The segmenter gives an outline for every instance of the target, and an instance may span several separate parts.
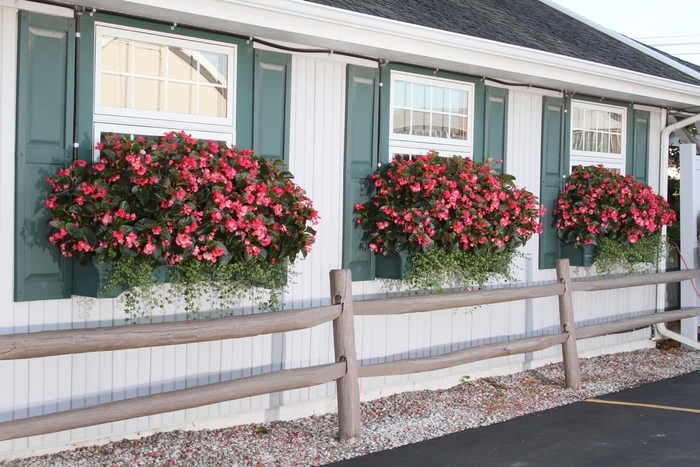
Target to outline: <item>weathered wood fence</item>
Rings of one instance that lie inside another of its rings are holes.
[[[240,338],[309,328],[333,320],[335,363],[296,369],[281,370],[240,379],[95,405],[0,423],[0,441],[38,435],[202,406],[241,398],[306,387],[336,381],[338,403],[339,437],[342,442],[354,442],[361,436],[359,386],[358,377],[385,376],[431,371],[492,358],[542,350],[557,345],[562,345],[566,387],[579,388],[580,378],[576,339],[590,338],[700,315],[700,308],[663,312],[575,328],[572,293],[578,291],[589,292],[691,280],[700,277],[700,269],[576,282],[571,281],[568,259],[557,261],[557,284],[495,289],[421,296],[409,296],[353,302],[351,276],[348,270],[330,271],[332,305],[276,312],[189,322],[160,323],[148,325],[49,331],[4,335],[0,335],[0,360],[12,360],[99,351],[110,351]],[[553,296],[559,297],[560,333],[482,345],[435,356],[405,359],[361,367],[357,366],[353,316],[358,315],[390,315],[492,304]]]

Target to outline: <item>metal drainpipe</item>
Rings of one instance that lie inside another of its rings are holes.
[[[80,31],[81,17],[85,9],[83,6],[76,5],[74,8],[75,26],[75,49],[74,90],[74,104],[73,127],[73,137],[72,160],[78,160],[79,138],[79,106],[80,102],[79,95],[80,88],[79,84],[80,78],[80,41],[81,35]]]
[[[700,114],[698,114],[668,126],[662,130],[661,135],[660,160],[660,176],[659,191],[665,191],[667,184],[668,154],[670,144],[669,141],[670,134],[675,130],[685,127],[693,123],[700,121]]]
[[[687,126],[693,123],[700,121],[700,114],[685,119],[668,126],[662,130],[661,135],[660,157],[659,184],[659,192],[665,192],[667,189],[668,152],[670,146],[669,141],[670,135],[673,131]],[[653,326],[655,330],[661,336],[675,340],[687,346],[696,350],[700,350],[700,345],[696,342],[672,331],[668,330],[664,324],[662,323]],[[663,290],[665,291],[665,284],[657,285],[657,307],[662,308],[663,304],[659,305],[660,298]]]
[[[692,348],[696,350],[700,350],[700,343],[692,340],[682,335],[676,333],[667,329],[664,323],[654,324],[655,331],[661,336],[670,339],[672,339],[680,343]]]

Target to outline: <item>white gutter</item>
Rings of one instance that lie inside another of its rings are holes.
[[[661,133],[659,161],[659,192],[664,193],[667,188],[668,153],[670,145],[669,140],[670,134],[675,130],[686,127],[696,122],[700,121],[700,114],[685,119],[670,125],[665,128]]]
[[[669,330],[666,327],[663,323],[659,323],[654,325],[655,332],[661,336],[665,338],[672,339],[684,345],[696,350],[700,350],[700,343],[692,340],[686,337]]]

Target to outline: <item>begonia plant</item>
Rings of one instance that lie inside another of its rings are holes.
[[[617,261],[614,257],[604,261],[604,271],[609,272],[609,264],[622,261],[631,264],[646,262],[657,264],[662,246],[660,234],[663,227],[672,225],[676,220],[676,214],[662,195],[657,195],[649,185],[636,181],[632,175],[623,176],[605,168],[601,165],[583,166],[579,165],[573,168],[570,176],[559,196],[553,213],[558,236],[563,242],[578,246],[585,245],[594,245],[600,248],[596,261],[600,267],[600,260],[617,254]]]
[[[440,290],[439,281],[430,280],[426,277],[450,270],[447,274],[460,276],[456,282],[461,286],[474,281],[481,283],[499,273],[509,264],[517,248],[525,244],[533,234],[541,232],[540,218],[544,211],[532,193],[515,185],[513,175],[495,173],[492,165],[479,163],[463,157],[441,157],[435,151],[424,155],[397,158],[371,177],[375,191],[367,202],[356,204],[357,224],[366,232],[365,237],[369,248],[374,252],[390,255],[406,250],[410,252],[413,263],[411,274],[417,273],[424,276],[419,282]],[[423,271],[415,271],[418,264]],[[427,288],[419,284],[419,289]]]
[[[216,269],[246,263],[238,272],[258,269],[262,265],[285,267],[300,254],[306,257],[314,241],[318,214],[302,188],[295,184],[290,173],[281,169],[281,163],[269,161],[247,150],[193,138],[185,133],[169,132],[157,140],[110,135],[96,147],[100,152],[100,162],[91,164],[79,159],[46,180],[53,188],[45,204],[54,213],[49,225],[54,229],[49,239],[66,256],[75,256],[82,264],[94,257],[97,263],[113,262],[118,273],[140,265],[142,273],[161,265],[170,267],[175,277],[206,281],[217,275]],[[126,278],[122,277],[111,280],[111,287]]]

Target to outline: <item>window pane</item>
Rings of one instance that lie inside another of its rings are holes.
[[[413,83],[413,109],[429,109],[430,101],[430,92],[431,90],[429,86]]]
[[[609,117],[610,113],[608,112],[600,112],[599,110],[597,117],[597,126],[598,130],[603,131],[609,131]]]
[[[211,75],[218,75],[217,82],[223,84],[227,81],[228,73],[228,59],[227,55],[203,51],[205,52],[200,52],[200,65],[203,69],[210,70]]]
[[[102,78],[101,101],[102,105],[107,106],[125,108],[130,107],[131,87],[131,81],[130,77],[112,75],[103,73]]]
[[[195,51],[176,47],[169,48],[168,63],[168,78],[173,79],[197,82],[197,61],[193,56]]]
[[[145,110],[160,111],[164,110],[164,84],[162,81],[142,78],[134,78],[134,101],[133,108],[138,109]]]
[[[126,73],[130,71],[130,49],[129,40],[104,36],[102,42],[102,69],[112,71]]]
[[[597,111],[589,110],[585,110],[584,113],[584,129],[589,130],[593,130],[596,128],[595,124],[597,115]]]
[[[621,140],[622,138],[621,134],[612,134],[610,140],[610,152],[616,154],[621,154]]]
[[[572,150],[583,150],[583,131],[581,130],[574,130],[572,133]]]
[[[399,81],[395,81],[394,86],[394,105],[402,107],[408,107],[410,102],[409,95],[409,90],[410,84],[405,82]]]
[[[573,117],[572,124],[573,128],[580,129],[582,129],[584,124],[584,112],[583,110],[578,108],[574,108],[573,111]]]
[[[444,114],[433,114],[432,119],[432,132],[430,136],[434,137],[447,138],[449,137],[449,116]]]
[[[610,152],[609,149],[610,135],[607,133],[597,133],[597,152],[606,153]]]
[[[467,131],[467,125],[468,121],[467,117],[451,116],[450,139],[455,139],[466,140],[468,132]]]
[[[167,110],[171,112],[189,114],[196,114],[197,110],[196,106],[197,102],[197,87],[195,84],[169,83],[168,90]]]
[[[467,114],[467,91],[451,90],[451,109],[450,109],[452,113],[457,113],[465,115]]]
[[[622,115],[620,114],[611,113],[610,116],[610,127],[613,132],[617,133],[621,133],[622,131]]]
[[[134,41],[134,71],[136,74],[157,77],[165,77],[163,49],[165,48],[155,44]]]
[[[425,112],[414,111],[412,117],[411,134],[419,136],[429,136],[430,114],[431,113]]]
[[[434,111],[445,112],[449,111],[449,108],[450,90],[445,88],[437,87],[433,87],[433,103],[432,108]]]
[[[596,133],[591,131],[586,131],[584,134],[584,150],[587,151],[595,151],[596,139]]]
[[[393,128],[393,132],[397,134],[409,134],[410,114],[410,110],[396,109],[394,111]]]
[[[200,115],[219,117],[226,117],[226,99],[225,95],[226,89],[207,86],[200,86],[199,116]]]

